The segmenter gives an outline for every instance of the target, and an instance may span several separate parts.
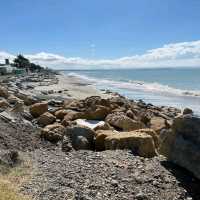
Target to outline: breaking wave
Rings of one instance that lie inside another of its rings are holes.
[[[67,76],[73,77],[81,79],[81,80],[94,85],[104,87],[104,89],[107,89],[107,87],[112,88],[120,89],[124,89],[130,91],[142,91],[146,92],[157,93],[165,95],[182,96],[200,97],[200,91],[194,90],[196,91],[190,90],[184,90],[171,87],[167,85],[163,85],[159,83],[155,82],[151,83],[140,81],[135,81],[131,80],[127,81],[115,81],[103,79],[99,79],[91,77],[89,77],[85,75],[81,75],[73,72],[74,73],[68,73]]]

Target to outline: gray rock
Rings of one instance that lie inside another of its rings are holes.
[[[95,132],[91,129],[87,127],[81,126],[75,125],[77,126],[67,127],[66,130],[66,136],[68,136],[70,138],[73,148],[77,150],[82,149],[93,149],[94,138]]]
[[[86,149],[86,150],[91,148],[90,144],[86,137],[81,136],[77,136],[76,140],[75,141],[74,145],[76,148],[77,149]]]
[[[160,153],[165,155],[169,160],[185,168],[193,173],[196,177],[200,179],[200,118],[195,117],[191,115],[183,115],[178,117],[174,120],[174,122],[172,127],[172,131],[169,131],[162,135],[161,147],[160,148]]]
[[[110,114],[107,116],[105,121],[110,124],[110,125],[118,128],[123,130],[124,131],[130,131],[139,129],[144,128],[145,128],[145,126],[142,122],[138,121],[136,121],[123,114],[119,113],[114,113],[116,114]]]
[[[185,108],[183,111],[183,115],[188,114],[193,114],[193,113],[192,109],[188,108]]]

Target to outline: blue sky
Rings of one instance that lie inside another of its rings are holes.
[[[176,44],[186,42],[200,41],[200,0],[18,0],[0,0],[1,5],[0,18],[0,23],[1,27],[0,34],[0,51],[15,55],[19,53],[36,56],[39,52],[45,52],[48,56],[52,57],[53,55],[68,58],[75,58],[79,57],[83,59],[97,60],[108,59],[115,59],[145,54],[149,50],[160,48],[167,44]]]

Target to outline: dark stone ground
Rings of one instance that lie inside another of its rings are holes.
[[[20,121],[15,123],[8,123],[0,120],[0,149],[15,150],[27,155],[33,164],[32,174],[32,178],[22,185],[21,192],[32,195],[34,200],[68,200],[72,199],[79,200],[138,200],[200,200],[200,181],[196,180],[189,172],[175,165],[164,160],[164,158],[155,157],[151,159],[145,159],[134,155],[128,151],[106,151],[102,152],[82,151],[74,151],[67,153],[62,152],[59,147],[46,142],[42,142],[38,136],[38,131],[31,126],[22,124]]]
[[[181,200],[200,199],[200,194],[199,189],[200,183],[196,180],[186,171],[166,161],[162,158],[145,159],[137,156],[133,156],[131,152],[118,150],[114,151],[95,152],[89,151],[75,151],[65,154],[59,150],[54,150],[40,149],[32,153],[34,164],[34,174],[31,181],[23,186],[23,191],[27,194],[33,194],[34,198],[42,200],[60,200],[65,199],[88,200],[127,200],[131,199],[142,200],[173,200],[177,199]]]

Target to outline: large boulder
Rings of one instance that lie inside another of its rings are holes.
[[[82,118],[83,113],[72,110],[67,110],[67,114],[65,115],[63,120],[70,121],[76,120],[77,119]]]
[[[8,98],[9,94],[8,90],[4,87],[0,86],[0,97]]]
[[[95,106],[94,108],[91,107],[85,111],[82,117],[83,118],[87,119],[88,120],[104,120],[106,116],[110,113],[110,109],[109,108],[104,106],[98,105],[99,106]]]
[[[55,143],[62,139],[64,135],[65,131],[64,125],[63,127],[61,124],[50,124],[52,125],[47,125],[46,127],[41,130],[41,137],[51,142],[54,142]]]
[[[69,139],[70,138],[73,148],[77,150],[84,149],[93,149],[94,144],[94,140],[95,132],[91,129],[87,127],[76,125],[75,126],[67,127],[66,130],[66,137],[67,135]]]
[[[136,130],[133,132],[140,133],[144,133],[151,136],[153,139],[155,147],[158,148],[159,146],[159,139],[158,135],[154,130],[149,128],[147,128],[143,129]]]
[[[68,114],[68,111],[64,109],[61,109],[57,111],[56,110],[55,115],[57,119],[61,119],[61,121],[64,117],[64,116]]]
[[[161,138],[160,153],[164,155],[171,161],[187,169],[193,173],[196,177],[200,179],[200,118],[195,117],[191,115],[183,115],[176,118],[172,126],[172,130],[164,133]]]
[[[65,115],[63,120],[62,121],[62,125],[64,126],[68,126],[69,125],[71,121],[82,118],[82,115],[84,115],[80,112],[75,111],[71,110],[67,110],[67,114]]]
[[[139,129],[144,128],[145,128],[144,124],[142,122],[138,121],[136,121],[121,113],[115,113],[113,114],[109,114],[106,118],[106,122],[107,122],[112,126],[120,129],[124,131],[130,131]]]
[[[30,108],[30,112],[33,117],[38,117],[44,113],[48,111],[48,103],[46,102],[40,102],[42,103],[37,103],[33,104]]]
[[[105,149],[105,138],[109,136],[111,136],[115,134],[117,134],[117,133],[116,131],[108,130],[100,130],[96,132],[95,137],[95,150],[100,151],[106,150]]]
[[[193,113],[192,109],[188,108],[185,108],[183,111],[183,115],[188,114],[193,114]]]
[[[154,130],[155,130],[159,135],[161,130],[166,128],[166,123],[167,125],[166,121],[167,120],[161,117],[153,117],[152,119],[151,117],[150,124],[150,128]]]
[[[132,131],[130,132],[123,132],[119,134],[115,134],[107,137],[105,139],[105,149],[109,149],[113,150],[118,149],[129,149],[140,156],[145,157],[152,157],[156,155],[156,150],[155,146],[154,141],[151,135],[148,134],[143,131]]]
[[[43,126],[45,126],[51,124],[56,121],[56,117],[50,113],[48,112],[46,112],[42,114],[38,119],[38,123]]]

